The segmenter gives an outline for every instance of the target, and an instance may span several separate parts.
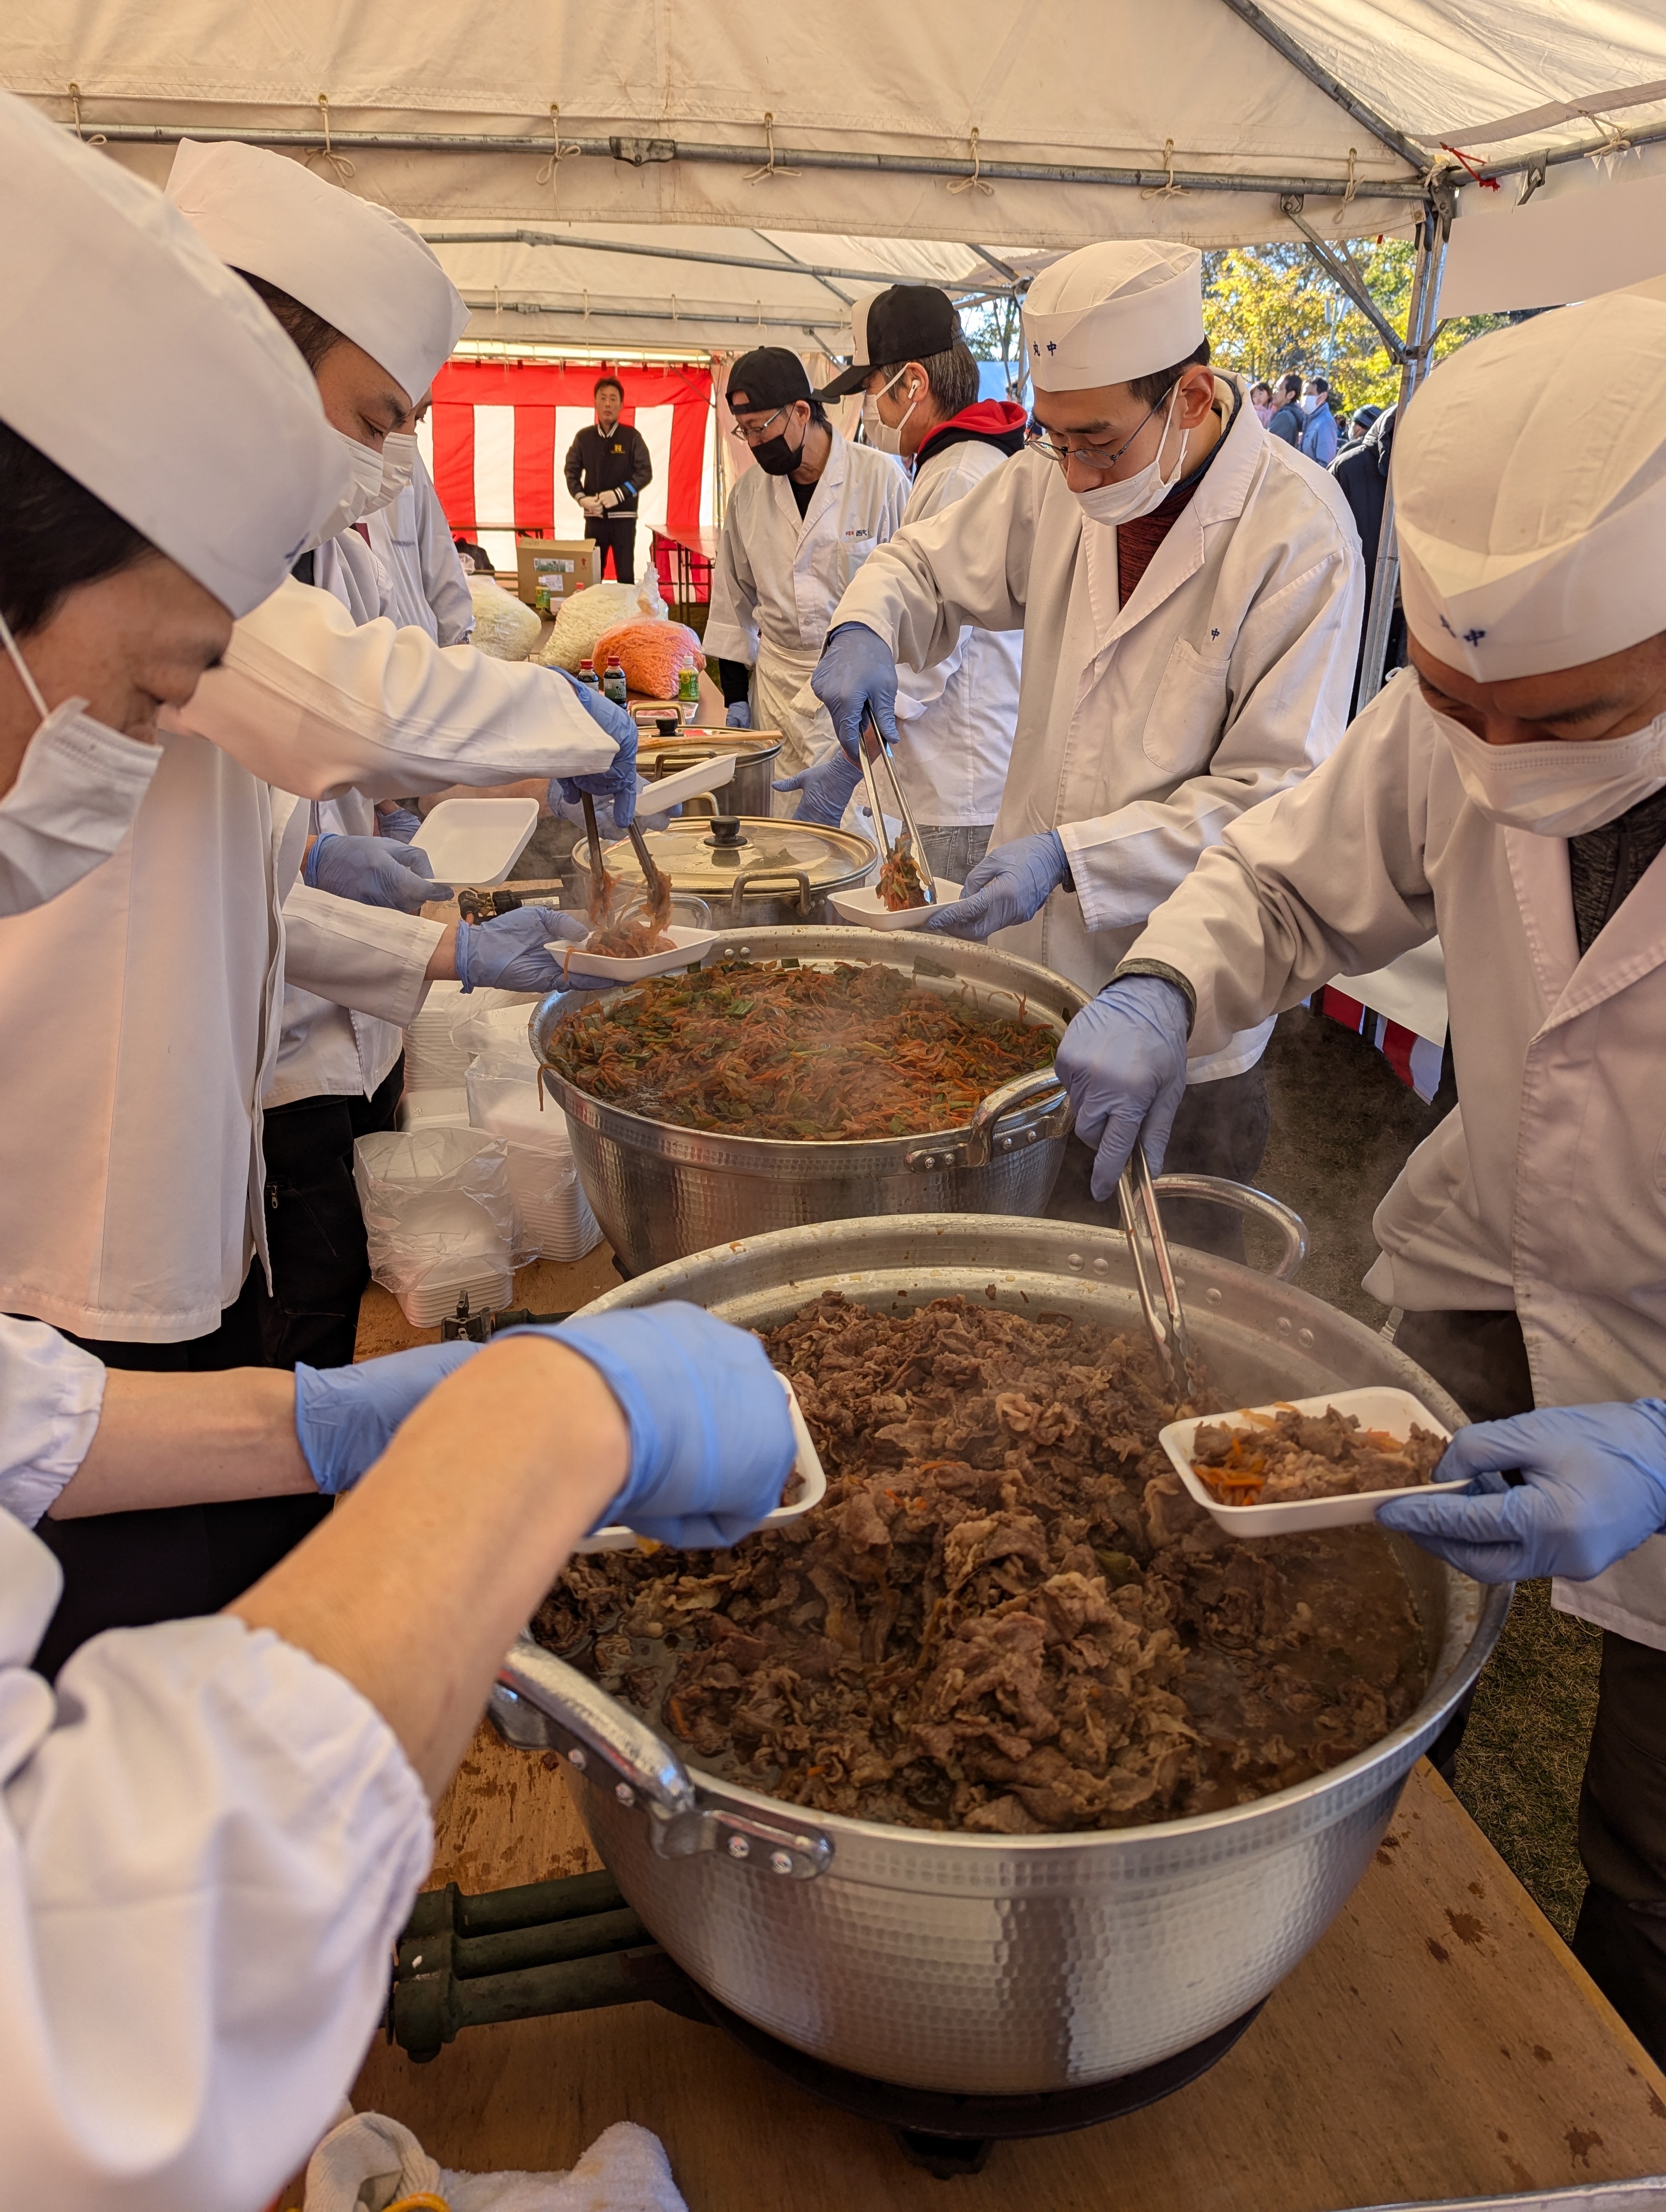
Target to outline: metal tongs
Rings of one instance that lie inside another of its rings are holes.
[[[1153,1182],[1142,1146],[1137,1143],[1119,1184],[1120,1209],[1144,1316],[1154,1346],[1170,1377],[1177,1401],[1184,1401],[1192,1395],[1192,1347],[1166,1237],[1160,1218]],[[1139,1229],[1141,1212],[1162,1295],[1164,1311],[1159,1314],[1152,1292]]]
[[[890,811],[902,822],[926,906],[937,904],[933,872],[896,770],[891,751],[869,709],[864,708],[860,727],[860,763],[882,862],[890,860],[893,850],[885,825],[886,808],[879,792],[880,771],[888,781],[892,796]]]
[[[646,892],[651,907],[657,895],[661,875],[652,857],[639,822],[634,814],[627,832],[631,847],[644,876]],[[589,792],[581,792],[580,796],[583,813],[592,877],[599,889],[605,874],[593,798]]]

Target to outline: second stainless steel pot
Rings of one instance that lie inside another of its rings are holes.
[[[1509,1591],[1471,1583],[1402,1539],[1389,1539],[1408,1578],[1432,1663],[1428,1691],[1408,1719],[1375,1745],[1313,1780],[1231,1810],[1142,1827],[1016,1838],[898,1828],[808,1811],[690,1770],[676,1750],[593,1682],[525,1641],[507,1661],[492,1709],[508,1738],[566,1755],[591,1834],[631,1905],[687,1973],[736,2013],[813,2057],[885,2081],[970,2095],[1062,2090],[1132,2073],[1197,2044],[1256,2005],[1322,1936],[1371,1862],[1411,1765],[1474,1680],[1505,1619]],[[1128,1332],[1142,1326],[1121,1235],[1050,1223],[940,1218],[844,1223],[749,1240],[662,1270],[601,1298],[590,1312],[682,1297],[760,1329],[778,1323],[827,1290],[892,1313],[957,1292],[1011,1313],[1062,1312]],[[1376,1334],[1291,1285],[1190,1250],[1178,1253],[1195,1342],[1231,1402],[1254,1404],[1378,1382],[1409,1389],[1451,1425],[1463,1416],[1434,1382]]]
[[[778,774],[781,740],[778,732],[729,731],[689,725],[672,737],[663,737],[643,728],[639,738],[638,769],[652,782],[721,754],[733,754],[737,763],[731,780],[711,794],[684,804],[684,818],[718,814],[767,817],[776,812],[773,781]],[[644,811],[655,811],[651,791],[644,799]]]
[[[1051,1194],[1071,1123],[1069,1106],[1049,1066],[991,1094],[965,1127],[927,1134],[831,1143],[753,1138],[698,1131],[607,1104],[592,1097],[562,1073],[550,1037],[566,1006],[555,995],[533,1010],[530,1034],[550,1091],[566,1114],[584,1191],[616,1255],[632,1274],[761,1231],[853,1217],[924,1212],[1038,1214]],[[926,987],[1006,1018],[1018,1016],[1060,1035],[1084,1000],[1079,990],[1049,971],[983,945],[847,928],[775,928],[727,933],[707,952],[703,965],[733,959],[884,963]]]

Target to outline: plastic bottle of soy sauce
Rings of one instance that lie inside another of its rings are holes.
[[[626,676],[622,664],[616,656],[609,659],[605,667],[601,687],[605,696],[623,708],[628,704],[628,688]]]

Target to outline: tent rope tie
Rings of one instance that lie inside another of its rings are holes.
[[[1357,191],[1357,147],[1349,147],[1347,159],[1347,170],[1343,197],[1333,220],[1334,225],[1340,226],[1345,219],[1347,209],[1355,198]]]
[[[312,149],[306,156],[306,166],[309,167],[321,154],[323,160],[335,170],[338,182],[345,188],[347,180],[356,174],[356,166],[351,160],[336,152],[331,146],[328,96],[321,91],[317,96],[317,105],[320,112],[325,143],[323,148]]]
[[[1164,141],[1162,157],[1165,175],[1165,183],[1160,186],[1142,188],[1140,196],[1143,200],[1167,199],[1185,195],[1186,188],[1179,186],[1174,180],[1174,140],[1170,137]]]
[[[95,131],[89,137],[83,130],[81,106],[80,88],[77,82],[70,81],[66,88],[72,103],[74,126],[78,141],[95,148],[107,145],[108,140],[103,133]]]
[[[495,317],[501,316],[502,309],[501,304],[500,288],[498,284],[495,283],[493,286],[494,300],[493,311]]]
[[[535,175],[535,185],[539,187],[548,185],[551,190],[552,214],[558,212],[558,174],[562,161],[580,155],[582,149],[576,142],[562,142],[560,135],[558,103],[551,102],[549,108],[553,148]]]
[[[975,191],[985,196],[994,196],[994,185],[981,178],[981,158],[979,148],[979,130],[975,126],[970,129],[968,144],[970,159],[972,166],[970,176],[948,181],[945,188],[950,194],[958,195]]]
[[[1611,122],[1601,116],[1570,102],[1578,114],[1602,136],[1602,143],[1588,153],[1586,156],[1595,167],[1606,162],[1611,175],[1613,162],[1618,155],[1633,149],[1635,142]]]
[[[803,175],[801,171],[780,165],[777,161],[773,136],[774,120],[773,112],[766,111],[763,117],[768,158],[763,165],[743,173],[743,181],[751,183],[777,177],[794,178]]]
[[[1481,173],[1480,166],[1457,149],[1443,143],[1442,149],[1460,164],[1470,179],[1484,189],[1497,191],[1502,189],[1499,179],[1485,176]]]

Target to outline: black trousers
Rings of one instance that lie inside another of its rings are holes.
[[[1269,1131],[1270,1109],[1262,1062],[1240,1074],[1188,1086],[1175,1122],[1164,1165],[1164,1171],[1206,1174],[1253,1183],[1259,1172]],[[1220,1205],[1204,1200],[1168,1200],[1161,1206],[1164,1231],[1175,1242],[1241,1261],[1245,1258],[1241,1216]],[[1074,1136],[1065,1145],[1066,1158],[1044,1218],[1098,1226],[1121,1226],[1116,1200],[1097,1204],[1090,1193],[1094,1153]]]
[[[38,1523],[36,1533],[58,1558],[64,1577],[64,1592],[33,1664],[50,1680],[78,1646],[103,1630],[203,1615],[220,1611],[290,1551],[330,1510],[331,1499],[296,1496],[167,1508]],[[165,1345],[71,1338],[112,1369],[149,1372],[204,1372],[263,1364],[257,1297],[265,1298],[264,1281],[258,1261],[217,1330],[198,1340]]]
[[[319,1367],[350,1364],[354,1355],[359,1308],[370,1277],[365,1231],[353,1175],[353,1146],[359,1137],[393,1128],[404,1086],[403,1055],[372,1097],[324,1096],[291,1103],[267,1112],[264,1130],[266,1228],[274,1286],[271,1296],[258,1285],[254,1303],[261,1348],[258,1364],[293,1369],[298,1360]]]
[[[615,578],[621,582],[635,582],[635,550],[637,520],[634,514],[627,517],[587,518],[584,535],[598,544],[598,581],[602,580],[610,548],[613,556]]]
[[[1579,1850],[1589,1882],[1572,1941],[1574,1954],[1657,2062],[1666,2064],[1666,1652],[1604,1630],[1597,1710],[1583,1782],[1578,1819]],[[1396,1334],[1396,1344],[1444,1384],[1474,1419],[1501,1419],[1532,1408],[1533,1393],[1523,1333],[1514,1311],[1406,1313]],[[1434,1748],[1455,1756],[1462,1725]]]

